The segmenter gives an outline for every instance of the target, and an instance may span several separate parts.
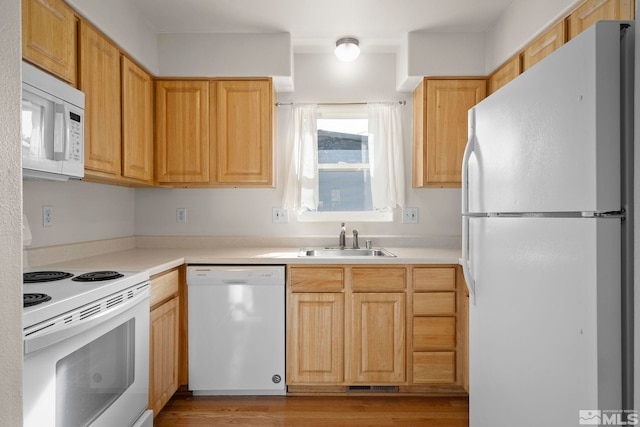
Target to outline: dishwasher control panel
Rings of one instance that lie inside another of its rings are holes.
[[[226,265],[189,265],[187,268],[187,286],[196,285],[235,284],[250,283],[253,285],[259,285],[284,284],[285,280],[285,267],[272,265],[264,266]]]

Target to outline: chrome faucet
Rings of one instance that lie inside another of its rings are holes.
[[[341,231],[339,237],[339,245],[340,249],[344,249],[346,245],[346,234],[345,223],[342,223],[341,226]]]
[[[358,232],[355,228],[353,231],[353,249],[359,249],[358,234]]]

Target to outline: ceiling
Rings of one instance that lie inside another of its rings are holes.
[[[484,32],[497,20],[513,0],[130,0],[157,33],[260,33],[283,32],[290,33],[294,52],[315,52],[332,50],[337,39],[344,36],[352,36],[358,38],[363,51],[395,51],[407,33],[414,31],[447,32]]]

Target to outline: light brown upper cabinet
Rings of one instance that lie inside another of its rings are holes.
[[[159,183],[168,184],[193,183],[208,183],[210,179],[209,170],[209,81],[195,80],[182,81],[178,80],[158,80],[156,84],[156,178]]]
[[[569,23],[569,39],[573,39],[576,36],[599,20],[633,20],[635,16],[635,0],[588,0],[583,3],[571,13],[568,19]]]
[[[94,170],[98,176],[120,176],[121,164],[121,122],[120,53],[117,47],[93,27],[83,21],[80,26],[80,72],[79,87],[85,94],[85,175],[89,178]]]
[[[488,95],[493,93],[514,79],[521,73],[521,63],[520,56],[516,55],[491,74],[488,80]]]
[[[418,86],[413,94],[413,187],[461,187],[461,167],[463,154],[468,138],[468,110],[475,105],[486,96],[486,78],[425,78]]]
[[[79,87],[85,94],[85,180],[131,186],[153,186],[153,82],[151,76],[127,57],[108,39],[85,21],[80,21],[80,70]]]
[[[273,108],[274,102],[271,82],[267,80],[221,80],[211,83],[212,89],[210,93],[212,121],[216,123],[215,145],[216,149],[216,182],[222,184],[253,186],[273,186]]]
[[[156,174],[158,183],[181,187],[269,187],[273,185],[273,92],[271,79],[234,80],[212,79],[208,80],[157,80],[156,85]]]
[[[128,178],[145,182],[151,184],[153,183],[153,80],[149,74],[125,56],[122,56],[122,176]]]
[[[22,54],[25,59],[40,66],[51,73],[75,86],[77,82],[77,55],[76,30],[77,26],[74,11],[61,0],[22,0]]]
[[[523,52],[523,72],[535,64],[560,47],[566,42],[567,37],[565,21],[560,21],[542,34],[527,46]]]

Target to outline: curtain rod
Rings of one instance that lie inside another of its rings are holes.
[[[328,106],[335,105],[365,105],[369,103],[365,102],[343,102],[341,103],[316,103],[316,105],[323,105],[325,106],[330,105]],[[285,103],[281,102],[277,102],[275,103],[276,107],[289,105],[293,105],[295,103],[291,102]],[[406,105],[406,100],[402,100],[397,102],[401,105]]]

